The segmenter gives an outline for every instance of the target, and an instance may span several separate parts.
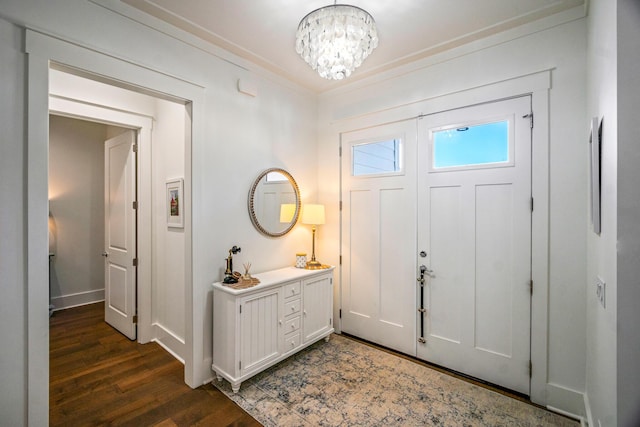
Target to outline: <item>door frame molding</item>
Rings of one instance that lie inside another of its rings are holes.
[[[563,407],[574,407],[577,399],[582,399],[581,394],[568,391],[547,382],[548,374],[548,338],[549,250],[549,133],[549,92],[552,87],[551,79],[552,69],[548,69],[528,74],[442,94],[408,104],[373,112],[367,114],[335,120],[327,134],[333,135],[341,148],[342,133],[349,132],[458,108],[517,96],[530,95],[535,122],[532,132],[532,196],[535,201],[535,208],[532,214],[532,279],[534,283],[534,290],[531,301],[531,358],[533,367],[531,379],[530,397],[532,402],[543,405],[562,399],[569,402]],[[338,301],[342,299],[342,269],[340,267],[338,293]],[[337,319],[341,307],[339,303],[334,314]],[[342,176],[338,182],[342,192]],[[340,218],[340,230],[342,226],[342,218]]]
[[[136,177],[138,184],[138,199],[139,203],[137,215],[137,258],[150,260],[152,256],[151,241],[152,237],[151,182],[151,156],[153,117],[141,114],[134,111],[124,111],[111,108],[107,105],[97,105],[88,103],[81,100],[54,95],[49,95],[49,110],[50,114],[122,127],[137,131],[136,139],[139,146],[137,161],[138,165]],[[137,267],[137,284],[136,299],[138,319],[137,342],[143,344],[151,341],[153,337],[152,319],[151,315],[152,307],[152,266],[150,262],[143,262]]]
[[[131,60],[104,53],[98,50],[26,29],[25,33],[27,121],[26,138],[26,206],[27,210],[25,232],[27,245],[26,252],[26,366],[27,402],[26,415],[30,425],[47,425],[49,416],[48,382],[49,378],[48,257],[48,139],[49,91],[48,76],[51,62],[61,64],[103,78],[109,83],[127,88],[134,88],[153,96],[184,100],[186,107],[186,113],[191,119],[191,125],[187,130],[191,137],[185,148],[185,180],[184,191],[185,203],[193,208],[185,219],[185,382],[192,388],[198,387],[211,377],[211,359],[204,357],[204,330],[205,306],[202,302],[203,284],[209,282],[201,271],[195,271],[193,265],[202,265],[202,260],[193,258],[193,229],[208,220],[192,202],[192,149],[205,142],[204,86],[139,65]]]

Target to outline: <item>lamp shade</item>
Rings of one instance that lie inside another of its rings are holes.
[[[290,223],[293,219],[295,214],[296,206],[295,204],[281,204],[280,209],[280,223]]]
[[[310,225],[320,225],[325,223],[325,209],[324,205],[316,204],[306,204],[303,209],[302,216],[302,223]]]

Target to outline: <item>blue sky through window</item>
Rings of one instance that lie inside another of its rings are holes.
[[[507,162],[509,158],[509,142],[508,121],[497,122],[434,132],[433,137],[433,162],[434,168],[460,167],[472,165]]]

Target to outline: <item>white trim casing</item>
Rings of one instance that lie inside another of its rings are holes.
[[[48,425],[49,417],[49,404],[48,387],[42,385],[49,383],[49,365],[48,268],[48,227],[44,217],[48,215],[48,134],[49,130],[48,109],[48,79],[49,61],[43,56],[29,55],[28,71],[27,120],[28,125],[27,134],[27,219],[26,223],[27,245],[27,287],[26,292],[27,324],[27,417],[29,425]]]
[[[119,82],[125,86],[138,88],[145,93],[167,98],[184,100],[191,120],[191,144],[186,144],[185,161],[185,204],[192,204],[192,172],[191,145],[203,144],[204,138],[204,108],[204,91],[203,87],[121,59],[27,29],[25,48],[28,60],[27,163],[27,291],[27,414],[30,425],[48,425],[48,388],[41,386],[49,381],[48,349],[49,335],[48,308],[48,233],[47,229],[48,209],[48,101],[49,91],[48,82],[49,64],[53,62],[102,76],[108,81]],[[206,289],[208,278],[193,277],[192,244],[193,228],[206,221],[197,206],[192,206],[190,215],[185,216],[185,382],[194,389],[211,376],[211,358],[203,359],[203,326],[201,321],[205,309],[201,293]],[[140,298],[150,298],[149,294],[141,293]],[[150,318],[140,320],[151,324]],[[193,280],[199,280],[195,287]],[[140,166],[149,168],[150,164]]]

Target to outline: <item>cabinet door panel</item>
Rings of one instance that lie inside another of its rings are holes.
[[[281,309],[281,288],[276,289],[243,298],[241,302],[240,322],[241,370],[243,374],[258,368],[276,358],[280,355],[280,329],[279,325]]]
[[[305,280],[303,283],[303,332],[304,342],[310,341],[328,331],[332,328],[332,311],[333,301],[332,280],[330,275],[324,275],[319,277]]]

